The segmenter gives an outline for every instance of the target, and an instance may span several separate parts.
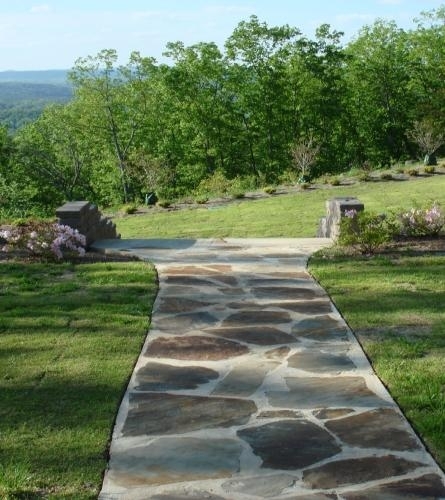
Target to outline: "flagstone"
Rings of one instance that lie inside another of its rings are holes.
[[[303,482],[307,485],[314,489],[329,489],[351,484],[358,484],[381,479],[404,475],[412,472],[423,464],[411,461],[393,455],[375,456],[362,458],[341,460],[330,462],[324,465],[303,471]]]
[[[293,355],[288,358],[288,365],[289,367],[311,372],[320,373],[341,372],[355,369],[356,367],[350,358],[345,354],[334,354],[322,352],[316,349],[306,349]]]
[[[253,413],[257,412],[257,407],[253,401],[243,399],[181,395],[164,393],[130,393],[129,400],[129,411],[122,430],[124,436],[158,435],[181,434],[200,429],[206,429],[220,427],[228,427],[245,424]]]
[[[135,390],[144,391],[164,391],[186,389],[194,389],[201,385],[219,377],[219,373],[206,367],[194,366],[173,366],[166,364],[150,362],[138,370],[136,374],[135,386]]]
[[[274,300],[280,299],[281,300],[309,300],[317,298],[322,294],[318,289],[299,287],[282,287],[264,286],[253,289],[252,292],[255,297],[260,299],[267,298]]]
[[[111,463],[110,479],[122,487],[140,487],[144,485],[160,485],[179,482],[203,480],[229,477],[239,470],[239,462],[242,449],[239,441],[232,439],[199,439],[191,437],[175,438],[166,437],[158,439],[146,446],[137,446],[123,453],[114,453]]]
[[[365,412],[338,420],[325,422],[325,426],[334,433],[344,442],[352,446],[379,448],[383,447],[390,450],[413,450],[419,448],[419,445],[413,434],[408,432],[407,427],[401,416],[394,410],[387,408],[381,408]]]
[[[185,313],[159,318],[154,321],[155,327],[166,332],[169,331],[173,334],[178,334],[185,333],[185,331],[192,329],[196,330],[205,327],[216,325],[218,322],[217,318],[209,313],[204,311],[197,312]]]
[[[264,310],[260,311],[256,310],[242,310],[229,316],[222,322],[222,326],[227,326],[225,327],[234,326],[252,325],[277,324],[288,323],[291,319],[289,313],[282,311],[276,311]]]
[[[169,358],[187,360],[216,360],[227,359],[245,354],[250,351],[246,346],[230,340],[204,336],[191,335],[183,337],[172,336],[170,337],[161,337],[154,340],[149,344],[144,355],[148,357],[161,358]]]
[[[241,493],[249,495],[255,495],[261,498],[271,498],[280,495],[284,489],[291,487],[296,480],[294,477],[288,474],[279,474],[275,475],[259,476],[245,478],[239,478],[227,481],[222,484],[223,490],[230,494],[237,493]]]
[[[312,318],[308,318],[300,321],[292,328],[292,333],[298,337],[310,338],[310,339],[323,342],[335,340],[338,341],[348,341],[347,329],[346,325],[339,320],[333,318],[328,315],[318,316]]]
[[[236,433],[251,446],[254,453],[260,457],[263,462],[262,467],[285,470],[295,470],[313,464],[335,455],[341,451],[340,447],[332,436],[325,430],[306,420],[282,420],[255,427],[245,428]]]
[[[258,345],[268,346],[291,343],[296,343],[297,341],[294,337],[276,328],[267,326],[247,326],[243,327],[233,327],[229,328],[223,327],[212,329],[205,329],[206,332],[216,336]]]

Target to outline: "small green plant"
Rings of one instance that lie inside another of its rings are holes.
[[[127,215],[135,214],[137,212],[138,208],[139,207],[135,204],[127,204],[122,206],[121,211],[122,212]]]
[[[407,174],[413,177],[415,177],[419,175],[419,173],[418,169],[412,168],[408,169],[406,171]]]
[[[380,175],[380,179],[383,180],[388,181],[393,179],[393,177],[391,173],[383,173]]]
[[[365,172],[361,172],[357,177],[359,181],[363,182],[367,182],[371,180],[369,173]]]
[[[265,186],[263,189],[263,190],[266,194],[270,194],[271,195],[275,193],[276,193],[276,188],[273,186]]]
[[[341,182],[340,178],[336,177],[332,177],[330,180],[330,185],[334,186],[338,186],[342,183]]]
[[[392,239],[395,231],[395,225],[387,216],[370,212],[351,210],[347,210],[341,220],[340,229],[340,234],[338,243],[343,246],[350,246],[358,248],[361,253],[371,255],[375,253],[380,247]]]
[[[436,171],[436,169],[434,165],[428,165],[424,167],[424,172],[431,175],[435,173]]]
[[[169,200],[162,200],[162,199],[158,201],[157,204],[159,206],[162,208],[169,208],[171,205],[171,201]]]
[[[397,168],[396,166],[395,172],[398,174],[404,174],[405,172],[405,171],[404,167],[400,166],[398,166]]]
[[[200,195],[195,198],[195,202],[198,204],[203,204],[207,203],[209,199],[208,197],[204,195]]]

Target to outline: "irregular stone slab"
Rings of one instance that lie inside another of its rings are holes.
[[[304,300],[300,301],[267,302],[266,304],[253,302],[232,302],[227,305],[231,309],[264,310],[265,307],[272,308],[279,308],[301,314],[312,315],[320,315],[327,314],[332,312],[332,307],[330,301],[326,300]]]
[[[239,470],[239,461],[242,448],[238,440],[230,439],[200,439],[188,437],[189,438],[161,438],[145,446],[134,447],[121,453],[113,454],[111,462],[110,479],[120,486],[129,488],[147,485],[159,485],[179,482],[212,479],[229,477]]]
[[[245,346],[229,340],[200,336],[188,336],[186,337],[163,337],[156,339],[150,343],[144,355],[157,358],[169,358],[187,360],[221,360],[246,354],[250,350]]]
[[[364,448],[383,448],[391,450],[413,450],[419,448],[419,444],[412,434],[408,430],[402,417],[392,409],[382,408],[354,415],[346,418],[325,423],[326,427],[334,433],[347,444]]]
[[[292,279],[296,278],[307,279],[311,279],[311,275],[308,272],[304,271],[275,271],[272,273],[261,273],[262,276],[268,276],[272,278],[285,278]]]
[[[245,295],[245,290],[242,288],[237,287],[235,288],[218,288],[218,291],[223,294],[229,296],[237,296],[244,297]]]
[[[244,327],[234,327],[230,328],[222,327],[214,329],[206,329],[206,332],[214,335],[257,345],[261,345],[265,346],[292,343],[296,343],[296,338],[276,328],[267,326],[246,326]]]
[[[348,414],[354,413],[354,409],[344,408],[327,408],[319,410],[313,412],[313,415],[317,418],[322,420],[338,418],[344,416]]]
[[[265,353],[265,357],[269,359],[274,359],[281,360],[285,358],[289,353],[291,349],[287,346],[283,346],[278,348],[270,350]]]
[[[194,330],[216,325],[218,321],[214,316],[204,311],[196,312],[179,314],[158,319],[156,319],[154,323],[157,328],[167,333],[178,334],[185,333],[187,330],[194,329]]]
[[[203,367],[196,366],[178,367],[159,363],[151,362],[136,371],[136,384],[135,389],[142,391],[163,391],[187,389],[194,389],[201,385],[219,377],[219,373],[213,370]]]
[[[197,309],[201,309],[207,307],[212,304],[210,302],[188,299],[181,297],[169,297],[167,298],[163,298],[160,303],[155,312],[164,313],[174,313],[172,314],[191,312]]]
[[[164,494],[156,495],[150,497],[151,500],[227,500],[222,497],[213,494],[207,491],[194,491],[190,493],[187,489],[187,492],[182,494],[179,491],[178,493],[174,492]]]
[[[171,285],[192,286],[200,287],[203,286],[214,286],[214,283],[205,279],[201,277],[197,277],[188,275],[175,275],[173,276],[167,276],[166,279],[168,285],[173,284]]]
[[[437,500],[445,497],[445,487],[440,477],[435,474],[428,474],[418,478],[405,480],[382,485],[352,493],[343,493],[342,496],[345,500],[366,500],[370,499],[377,500],[416,500],[420,499],[425,500]]]
[[[381,479],[407,474],[424,464],[413,462],[391,455],[379,457],[370,457],[342,460],[330,462],[324,465],[303,472],[303,482],[310,487],[314,489],[329,489],[350,484],[358,484]]]
[[[236,433],[251,446],[254,453],[260,457],[263,461],[262,467],[274,469],[291,470],[302,468],[333,456],[340,452],[341,448],[337,445],[333,437],[325,430],[306,420],[282,420],[255,427],[245,428]]]
[[[270,410],[266,411],[262,411],[258,416],[258,418],[300,418],[303,416],[302,412],[290,410]]]
[[[255,278],[247,280],[246,283],[247,286],[255,288],[260,287],[292,287],[302,285],[312,284],[311,280],[307,277],[301,278],[286,278],[274,276],[271,276],[266,278]]]
[[[169,267],[166,272],[167,275],[189,275],[193,276],[206,275],[219,275],[222,273],[226,273],[232,271],[232,266],[228,265],[220,265],[202,266],[188,265],[186,266]]]
[[[348,356],[344,354],[339,355],[321,352],[319,350],[311,349],[307,349],[293,355],[288,358],[288,365],[289,367],[317,373],[322,373],[339,372],[356,369],[356,366]]]
[[[385,400],[381,399],[366,386],[365,379],[361,377],[332,377],[328,378],[310,377],[289,377],[285,379],[290,392],[280,391],[271,391],[266,393],[267,398],[272,406],[303,409],[345,406],[359,407],[378,406],[387,406],[388,404]]]
[[[335,493],[331,494],[316,493],[314,494],[309,494],[301,496],[301,495],[289,497],[283,497],[283,500],[338,500],[339,497]]]
[[[222,485],[223,490],[230,494],[237,493],[244,493],[248,495],[254,495],[263,498],[271,498],[279,496],[283,490],[292,486],[296,479],[290,475],[286,474],[276,474],[278,475],[252,477],[235,479],[224,482]]]
[[[260,311],[256,310],[251,311],[245,310],[233,314],[229,316],[222,322],[222,326],[227,327],[237,327],[245,325],[256,325],[289,323],[291,319],[289,313],[282,311],[272,311],[264,310]]]
[[[323,342],[332,340],[343,341],[348,341],[347,331],[348,332],[346,325],[341,321],[334,319],[327,315],[313,318],[304,319],[296,324],[292,329],[292,333],[298,337],[310,338],[314,340]]]
[[[281,287],[266,286],[262,287],[259,287],[252,290],[253,295],[257,298],[265,298],[285,300],[310,300],[319,297],[322,293],[319,291],[314,289],[301,287]]]
[[[328,314],[332,312],[332,306],[330,300],[306,300],[302,301],[298,301],[292,302],[287,301],[279,303],[282,305],[267,304],[272,307],[280,307],[284,309],[293,311],[293,312],[302,314],[311,315],[319,315]]]
[[[121,433],[125,436],[131,436],[169,434],[181,434],[200,429],[206,429],[218,427],[228,427],[245,424],[253,413],[257,412],[257,408],[253,401],[231,398],[209,397],[178,395],[163,393],[130,393],[128,414]]]
[[[279,362],[269,361],[261,361],[257,359],[246,360],[236,366],[228,374],[224,379],[220,381],[212,393],[215,395],[241,397],[246,397],[252,394],[262,385],[264,378],[268,373],[279,365]]]

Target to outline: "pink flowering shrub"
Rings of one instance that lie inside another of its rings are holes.
[[[431,206],[424,208],[413,208],[407,212],[400,214],[401,234],[405,236],[437,236],[445,224],[445,213],[437,202],[434,202]]]
[[[60,260],[73,255],[83,256],[85,252],[86,238],[79,231],[68,226],[55,223],[39,222],[29,222],[15,226],[12,226],[6,229],[0,230],[0,250],[4,252],[10,252],[14,250],[18,250],[34,256],[38,256]]]

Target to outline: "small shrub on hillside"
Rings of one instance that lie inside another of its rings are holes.
[[[271,194],[269,195],[276,193],[276,188],[273,186],[267,186],[263,188],[263,191],[267,194]]]
[[[224,173],[220,170],[216,170],[211,176],[201,181],[199,185],[195,191],[196,196],[206,195],[213,196],[223,196],[228,195],[232,186],[232,182],[225,177]]]
[[[341,184],[341,180],[337,177],[332,177],[330,180],[330,185],[335,186],[339,186]]]
[[[405,236],[437,236],[445,225],[445,213],[438,203],[434,202],[432,205],[424,208],[412,208],[410,211],[402,213],[399,217],[401,225],[401,234]]]
[[[86,241],[85,236],[79,233],[79,231],[68,226],[55,223],[41,222],[32,221],[10,227],[0,231],[0,240],[1,250],[8,253],[17,250],[33,256],[59,260],[75,255],[80,256],[84,256]]]
[[[418,170],[414,168],[409,168],[411,169],[407,169],[406,172],[409,175],[414,177],[419,175],[419,171]]]
[[[169,200],[159,200],[156,204],[162,208],[167,208],[171,206],[171,201]]]
[[[380,179],[386,181],[392,180],[393,178],[392,174],[390,173],[384,173],[380,174]]]
[[[123,213],[128,215],[136,213],[138,209],[138,206],[135,204],[125,204],[121,209],[121,210]]]
[[[362,254],[373,254],[384,244],[390,241],[394,234],[394,225],[392,221],[385,216],[363,211],[359,212],[353,210],[345,211],[345,216],[341,219],[340,232],[338,243],[343,246],[352,246],[358,248]]]
[[[424,167],[424,171],[426,174],[430,174],[430,175],[434,174],[436,170],[434,165],[428,165]]]
[[[204,204],[208,202],[209,198],[207,196],[203,195],[199,196],[198,195],[195,199],[195,202],[198,204]]]

